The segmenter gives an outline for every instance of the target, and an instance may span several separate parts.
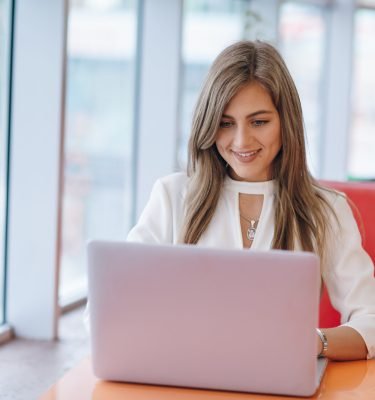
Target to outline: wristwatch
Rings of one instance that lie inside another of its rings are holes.
[[[321,329],[317,328],[316,330],[318,335],[319,336],[322,343],[322,349],[318,356],[319,357],[324,357],[327,352],[328,348],[328,342],[327,338],[325,334]]]

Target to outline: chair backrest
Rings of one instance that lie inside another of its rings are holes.
[[[351,203],[352,209],[362,235],[363,245],[375,264],[375,182],[341,182],[325,181],[320,183],[324,186],[330,187],[346,194]],[[321,300],[320,309],[320,317],[319,326],[325,328],[334,327],[340,325],[340,315],[331,305],[328,294],[325,288],[324,288]]]

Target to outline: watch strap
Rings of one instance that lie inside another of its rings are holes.
[[[316,330],[318,335],[319,336],[322,343],[322,349],[319,355],[317,356],[322,357],[323,357],[326,355],[328,348],[328,342],[327,338],[325,334],[321,329],[317,328]]]

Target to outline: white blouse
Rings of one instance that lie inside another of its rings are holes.
[[[339,226],[333,217],[331,221],[333,228],[329,236],[325,263],[321,267],[322,277],[328,291],[332,304],[341,314],[341,325],[350,326],[361,334],[367,346],[369,358],[375,358],[375,290],[374,267],[372,260],[362,247],[360,233],[345,195],[326,191],[322,191],[336,212],[339,222]],[[243,249],[243,244],[239,212],[239,193],[263,195],[264,199],[255,237],[250,250],[270,250],[274,231],[274,204],[275,182],[248,182],[236,181],[227,177],[224,182],[223,189],[211,222],[197,244],[201,246],[234,249]],[[178,242],[184,218],[184,201],[188,179],[186,173],[176,173],[160,179],[155,183],[149,200],[137,224],[129,233],[127,240],[136,242],[174,244]]]

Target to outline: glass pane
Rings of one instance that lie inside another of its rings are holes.
[[[375,0],[357,0],[357,5],[361,7],[371,7],[375,8]]]
[[[250,2],[246,0],[188,0],[184,2],[183,17],[182,53],[182,72],[180,122],[178,149],[178,163],[181,168],[185,167],[187,159],[187,144],[190,133],[192,115],[194,106],[204,79],[213,60],[225,47],[238,40],[250,38],[260,38],[267,33],[266,26],[268,22],[263,19],[255,8],[256,3],[258,3],[258,8],[261,2]]]
[[[133,109],[135,63],[137,0],[77,0],[71,2],[68,23],[68,46],[65,151],[65,173],[63,207],[63,229],[60,286],[60,300],[62,304],[86,293],[86,280],[85,247],[87,239],[97,238],[106,239],[124,239],[130,226],[131,195]]]
[[[357,10],[355,18],[354,52],[352,102],[352,119],[349,150],[349,175],[354,178],[375,179],[375,160],[374,156],[375,140],[375,105],[374,101],[375,85],[375,76],[374,72],[375,66],[375,10]]]
[[[295,4],[287,2],[281,5],[279,28],[280,49],[289,68],[295,82],[300,95],[303,110],[307,141],[307,145],[308,161],[311,172],[315,175],[319,174],[320,155],[319,148],[319,144],[322,127],[322,123],[324,116],[322,105],[322,86],[324,59],[324,45],[326,32],[325,15],[325,8],[307,4]]]
[[[0,0],[0,326],[4,321],[4,309],[5,305],[4,292],[4,277],[5,273],[4,256],[5,234],[6,187],[7,148],[8,118],[9,74],[10,48],[10,1],[6,0]]]

